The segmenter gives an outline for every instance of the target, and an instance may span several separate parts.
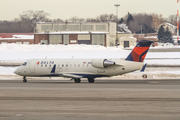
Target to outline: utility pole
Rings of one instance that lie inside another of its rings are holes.
[[[177,0],[177,43],[178,45],[179,37],[179,0]]]
[[[117,18],[116,25],[117,23],[116,30],[116,43],[115,43],[117,47],[119,41],[118,40],[118,33],[117,29],[118,23],[118,8],[120,5],[121,4],[116,4],[114,5],[116,8],[116,14]]]

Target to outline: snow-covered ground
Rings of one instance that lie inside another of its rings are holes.
[[[72,59],[79,58],[126,58],[129,54],[131,51],[131,49],[127,50],[123,49],[121,46],[117,48],[118,47],[107,47],[107,48],[103,46],[83,45],[34,45],[14,44],[0,44],[0,63],[5,63],[3,62],[10,63],[21,63],[29,59],[38,58],[45,58],[49,59],[54,58],[74,58]],[[148,64],[157,64],[176,65],[180,65],[180,52],[176,51],[178,52],[148,52],[148,53],[144,62]],[[180,77],[180,69],[176,69],[172,68],[174,69],[164,70],[159,70],[157,71],[156,69],[147,71],[147,74],[168,74],[166,73],[176,75]],[[0,75],[14,75],[13,71],[17,68],[15,67],[0,67]],[[169,46],[165,47],[159,46],[160,47],[150,48],[153,49],[161,49],[176,48],[180,48],[179,46]],[[138,73],[135,72],[124,75],[125,76],[127,76],[142,75],[142,73]]]

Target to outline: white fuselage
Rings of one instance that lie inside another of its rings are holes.
[[[14,72],[17,74],[23,76],[41,77],[45,76],[49,77],[52,76],[64,77],[75,78],[88,78],[107,77],[114,76],[123,74],[135,71],[141,69],[143,65],[143,62],[138,62],[128,61],[120,59],[107,59],[116,63],[115,64],[106,68],[100,68],[92,66],[92,60],[94,59],[33,59],[26,62],[28,63],[26,65],[22,65]]]

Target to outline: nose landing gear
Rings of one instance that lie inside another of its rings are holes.
[[[26,76],[23,77],[23,82],[27,82]]]

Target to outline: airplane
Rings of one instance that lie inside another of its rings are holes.
[[[27,77],[60,77],[71,78],[72,81],[73,79],[75,83],[79,83],[81,82],[81,78],[87,78],[89,83],[93,83],[95,82],[94,78],[104,77],[108,77],[120,75],[131,72],[139,70],[144,71],[146,64],[143,63],[150,46],[153,42],[149,40],[140,40],[131,52],[126,59],[105,59],[107,58],[101,59],[50,59],[32,59],[25,62],[13,72],[18,75],[23,76],[23,82],[27,82],[26,76]]]

